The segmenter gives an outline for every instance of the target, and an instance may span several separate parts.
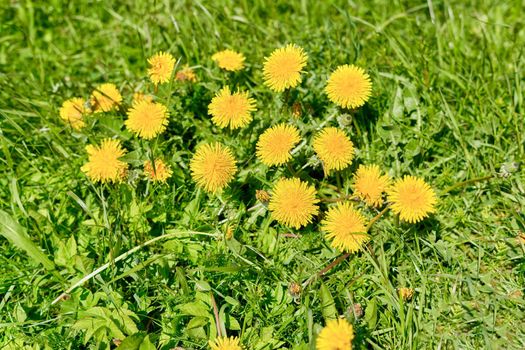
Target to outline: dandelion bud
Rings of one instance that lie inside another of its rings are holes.
[[[266,204],[270,201],[271,196],[270,196],[269,192],[268,192],[264,190],[256,190],[256,199],[261,202],[261,203]]]
[[[299,297],[302,290],[301,285],[295,282],[291,282],[293,283],[290,283],[289,288],[288,287],[289,292],[294,299]]]
[[[233,228],[231,225],[227,225],[225,231],[225,238],[226,240],[230,240],[233,236],[234,229]]]
[[[361,318],[364,314],[364,311],[360,303],[354,303],[350,309],[350,313],[353,314],[356,320]]]
[[[295,102],[292,106],[292,116],[297,119],[301,117],[302,113],[302,110],[301,105],[299,102]]]
[[[411,300],[414,294],[414,290],[412,288],[402,287],[400,288],[398,288],[398,292],[401,298],[405,301]]]

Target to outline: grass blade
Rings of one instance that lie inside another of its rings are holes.
[[[32,242],[26,231],[26,229],[22,226],[5,211],[0,210],[0,235],[4,236],[9,242],[18,248],[26,252],[29,257],[38,263],[43,265],[46,270],[55,270],[55,265],[34,242]]]

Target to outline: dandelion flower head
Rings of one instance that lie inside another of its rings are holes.
[[[228,49],[215,53],[212,57],[212,60],[216,61],[219,67],[226,70],[231,71],[236,71],[240,70],[244,67],[244,63],[245,59],[244,55],[235,51]]]
[[[361,68],[353,65],[341,65],[331,75],[328,80],[325,90],[330,100],[336,104],[344,108],[357,108],[363,105],[367,101],[371,94],[372,83],[371,83],[369,75]]]
[[[161,159],[155,159],[153,165],[150,160],[144,161],[144,172],[149,179],[155,182],[165,182],[172,174],[171,167],[167,164]]]
[[[121,182],[125,176],[128,166],[128,164],[118,159],[123,156],[126,152],[122,147],[119,140],[110,139],[106,139],[98,146],[89,145],[85,147],[88,154],[88,161],[81,169],[92,181],[105,183],[110,182]]]
[[[85,126],[84,115],[89,114],[90,110],[85,107],[85,101],[81,98],[72,98],[63,102],[63,103],[59,111],[60,118],[70,124],[72,128],[78,130]]]
[[[356,252],[369,240],[369,236],[366,232],[365,219],[363,215],[348,202],[340,202],[335,206],[330,208],[327,213],[325,219],[322,223],[323,230],[327,232],[326,237],[330,240],[333,247],[341,251],[352,253]]]
[[[222,191],[233,178],[237,169],[234,157],[229,148],[218,143],[212,144],[204,144],[199,146],[190,163],[190,169],[194,180],[198,186],[211,193],[216,193]]]
[[[218,337],[213,341],[209,340],[209,345],[211,348],[211,350],[242,350],[242,346],[241,346],[238,338],[236,337]]]
[[[277,92],[281,92],[288,88],[296,87],[301,81],[301,73],[307,62],[307,56],[302,48],[293,44],[290,44],[285,47],[277,49],[268,57],[265,60],[263,68],[263,73],[266,85],[272,90]]]
[[[106,83],[98,86],[92,93],[90,101],[92,107],[95,112],[108,112],[118,106],[122,101],[122,97],[119,91],[115,85],[111,83]]]
[[[315,137],[313,141],[313,147],[318,156],[323,163],[325,173],[328,174],[333,170],[343,170],[352,162],[354,155],[354,150],[353,143],[343,131],[334,127],[327,127],[320,131]]]
[[[296,144],[300,141],[300,137],[298,129],[294,126],[289,125],[282,123],[267,129],[259,138],[256,148],[257,157],[265,164],[269,166],[284,164],[290,160],[291,156],[290,152]]]
[[[311,222],[314,215],[317,215],[319,207],[316,205],[319,201],[316,197],[316,191],[314,187],[303,181],[297,178],[292,178],[288,179],[282,179],[278,180],[273,189],[269,205],[269,209],[272,213],[272,217],[285,226],[292,227],[298,229],[302,226],[305,226]]]
[[[208,107],[208,111],[212,118],[212,122],[221,128],[230,127],[230,129],[234,129],[245,126],[252,120],[251,112],[255,111],[255,100],[249,97],[248,92],[241,92],[239,91],[232,94],[229,87],[223,87],[212,100]]]
[[[175,60],[171,54],[163,52],[159,52],[154,55],[148,59],[149,66],[148,73],[150,79],[155,85],[164,83],[169,82],[175,65]]]
[[[379,166],[375,165],[360,165],[354,176],[354,194],[358,196],[361,200],[365,201],[367,205],[377,207],[381,206],[383,202],[382,194],[386,191],[390,183],[389,175],[382,175]]]
[[[387,193],[387,199],[391,204],[391,208],[394,213],[399,215],[402,220],[412,223],[420,222],[431,213],[435,212],[437,200],[435,192],[423,179],[412,176],[406,176],[401,179],[396,180]]]
[[[169,115],[167,109],[163,104],[142,100],[131,107],[127,112],[128,118],[125,122],[126,127],[132,132],[145,139],[151,139],[164,131],[168,123],[168,119]]]
[[[328,320],[325,327],[320,332],[316,341],[316,350],[352,350],[352,341],[354,338],[354,330],[352,325],[344,319],[337,319],[335,320]]]

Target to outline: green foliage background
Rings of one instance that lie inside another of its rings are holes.
[[[390,349],[519,349],[524,348],[524,241],[517,238],[525,226],[524,171],[515,173],[509,178],[476,184],[441,197],[438,214],[418,225],[397,224],[391,214],[373,228],[372,251],[359,253],[312,283],[297,296],[287,292],[290,283],[302,283],[337,257],[314,224],[300,232],[300,240],[281,235],[290,231],[271,222],[263,206],[253,209],[255,189],[269,189],[276,178],[288,175],[285,169],[267,169],[252,157],[257,137],[267,127],[283,120],[297,124],[305,141],[324,124],[346,128],[359,151],[354,166],[342,175],[348,192],[352,170],[360,163],[378,163],[393,176],[412,174],[424,177],[438,192],[457,182],[498,172],[502,164],[523,161],[525,140],[523,107],[525,34],[522,1],[259,1],[49,1],[3,1],[0,7],[0,199],[2,236],[0,240],[0,345],[8,349],[93,349],[113,347],[113,339],[126,339],[121,348],[134,349],[206,348],[207,339],[215,336],[211,296],[215,297],[224,330],[240,337],[247,349],[311,349],[325,320],[341,314],[352,320],[357,331],[356,348]],[[117,83],[128,105],[134,90],[148,88],[146,58],[163,49],[195,69],[197,84],[177,84],[159,89],[158,98],[170,99],[170,126],[155,148],[172,164],[174,175],[167,185],[149,185],[135,169],[126,186],[93,186],[79,170],[86,160],[85,145],[117,134],[130,152],[126,159],[138,170],[149,147],[124,131],[121,114],[106,114],[82,132],[72,132],[57,116],[62,100],[77,96],[88,97],[94,87],[103,82]],[[218,198],[195,190],[187,165],[197,142],[218,140],[234,148],[240,171],[229,192]],[[278,47],[291,42],[301,45],[309,55],[307,71],[290,98],[302,106],[302,117],[294,119],[280,97],[262,86],[262,59]],[[337,66],[349,62],[366,68],[374,82],[371,100],[355,115],[359,131],[327,99],[322,90],[328,75]],[[206,109],[212,97],[224,83],[250,90],[259,103],[252,125],[238,132],[223,132],[212,125]],[[235,75],[220,71],[209,57],[223,47],[242,51],[247,58],[247,69]],[[293,163],[310,180],[322,180],[322,171],[307,141]],[[109,261],[110,267],[57,304],[50,303],[74,282]],[[158,242],[114,264],[112,259],[148,240],[170,232],[178,238]],[[402,302],[395,289],[404,286],[416,289],[413,299]],[[227,224],[234,228],[234,240],[222,239]],[[366,311],[361,318],[352,311],[356,302]],[[187,230],[207,233],[190,235]]]

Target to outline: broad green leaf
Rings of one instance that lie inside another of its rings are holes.
[[[146,333],[144,332],[139,332],[125,338],[122,342],[118,347],[119,350],[138,350],[142,342],[146,335]]]
[[[367,322],[369,329],[374,329],[377,323],[378,316],[377,315],[377,307],[376,300],[374,297],[368,304],[365,311],[365,321]]]
[[[85,331],[85,336],[84,340],[86,344],[92,336],[98,340],[107,342],[113,338],[124,339],[126,335],[139,333],[134,321],[130,317],[137,317],[133,312],[125,308],[121,308],[117,310],[113,310],[103,307],[93,307],[86,311],[79,312],[78,319],[73,326],[74,329],[83,330]]]
[[[186,276],[184,270],[180,267],[176,267],[175,272],[176,278],[179,285],[183,293],[183,295],[187,295],[190,293],[190,289],[187,282]]]
[[[72,266],[73,258],[77,253],[77,248],[76,241],[72,235],[65,244],[62,240],[58,242],[58,248],[55,254],[55,263],[60,266]]]
[[[321,284],[320,293],[321,304],[322,310],[322,314],[325,320],[335,319],[337,316],[337,311],[336,309],[334,300],[330,292],[324,283]]]
[[[125,338],[117,349],[122,350],[155,350],[155,347],[151,341],[150,342],[149,335],[145,332],[139,332]]]
[[[261,339],[267,339],[272,338],[274,331],[274,327],[272,326],[265,326],[267,327],[262,327],[260,334]]]
[[[398,87],[395,94],[394,101],[392,107],[392,114],[397,120],[401,120],[403,116],[404,112],[403,97],[402,88]]]
[[[199,328],[194,328],[186,331],[187,334],[191,337],[196,338],[205,339],[208,337],[206,332],[204,328],[202,327],[197,327]],[[212,322],[211,327],[213,324]],[[210,333],[212,333],[211,330]]]
[[[210,320],[209,317],[193,317],[188,323],[186,326],[186,329],[191,329],[195,328],[202,327],[208,324]]]
[[[145,335],[147,336],[145,337],[140,345],[139,350],[154,350],[156,349],[154,345],[151,341],[149,337],[149,335]]]
[[[195,285],[195,289],[198,291],[210,291],[211,289],[211,288],[208,282],[204,281],[196,281]]]
[[[23,227],[7,213],[4,211],[0,210],[0,234],[3,236],[15,246],[24,251],[36,262],[43,265],[46,270],[55,270],[55,265],[40,249],[30,238],[27,233],[25,228]]]
[[[239,330],[240,332],[241,328],[240,323],[232,316],[230,314],[226,314],[225,317],[225,322],[226,328],[230,329],[231,330]]]
[[[241,303],[237,300],[229,296],[226,296],[224,299],[225,301],[234,306],[239,306],[240,304]]]
[[[25,311],[22,306],[18,303],[16,304],[14,311],[14,315],[16,319],[16,321],[20,323],[24,322],[27,318],[27,315]]]
[[[196,302],[192,302],[180,305],[178,307],[181,312],[182,313],[186,315],[197,316],[207,317],[210,315],[209,308],[204,302],[198,301]]]

